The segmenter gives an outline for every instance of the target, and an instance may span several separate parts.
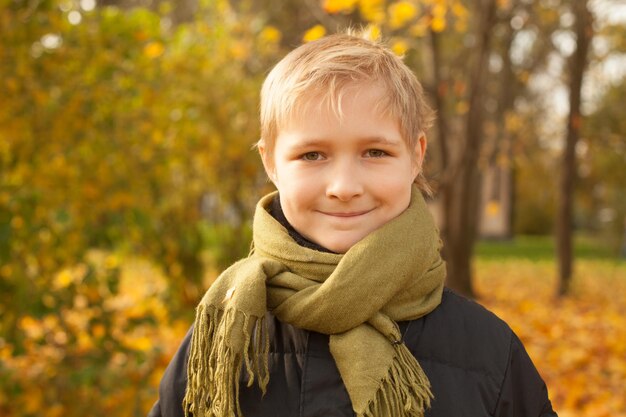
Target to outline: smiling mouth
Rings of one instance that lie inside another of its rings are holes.
[[[368,210],[359,211],[351,212],[331,212],[319,211],[323,214],[334,217],[348,218],[361,216],[368,213],[372,211],[372,209]]]

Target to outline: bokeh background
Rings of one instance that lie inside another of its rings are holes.
[[[252,145],[258,138],[258,89],[269,69],[292,47],[350,26],[363,26],[372,38],[382,37],[415,70],[439,116],[430,134],[427,173],[435,192],[431,204],[441,227],[451,278],[448,284],[498,313],[520,335],[548,386],[555,407],[561,416],[626,417],[626,168],[626,2],[617,0],[177,0],[0,0],[0,416],[145,416],[155,399],[161,374],[192,321],[195,304],[220,271],[249,250],[251,212],[258,197],[271,189]]]

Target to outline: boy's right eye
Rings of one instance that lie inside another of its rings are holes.
[[[307,152],[301,156],[301,159],[308,161],[314,161],[322,159],[322,155],[318,152]]]

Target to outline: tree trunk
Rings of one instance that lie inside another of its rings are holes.
[[[573,6],[576,19],[575,28],[577,39],[577,48],[570,60],[570,78],[569,82],[570,104],[569,115],[567,121],[567,133],[562,162],[558,206],[558,213],[556,221],[556,232],[558,267],[558,277],[557,296],[566,295],[570,290],[573,266],[572,243],[572,226],[573,196],[576,173],[576,164],[575,149],[580,134],[581,118],[580,109],[583,78],[587,62],[588,51],[592,35],[592,16],[588,9],[587,0],[573,0]]]
[[[445,93],[444,88],[444,81],[441,73],[442,65],[439,34],[431,30],[430,35],[431,58],[433,83],[433,99],[435,107],[438,112],[436,123],[438,137],[436,142],[438,146],[440,165],[444,173],[449,166],[449,158],[447,130],[447,122],[445,117],[444,106],[444,99]]]
[[[503,170],[502,181],[506,182],[502,205],[507,221],[505,234],[502,237],[506,239],[512,239],[514,235],[513,231],[515,184],[515,173],[513,149],[514,145],[514,136],[506,129],[506,120],[509,114],[514,111],[514,102],[516,97],[519,96],[519,86],[516,82],[511,55],[514,33],[510,24],[506,26],[506,35],[504,41],[504,49],[501,55],[503,60],[501,79],[499,87],[500,91],[499,110],[496,116],[498,119],[498,146],[495,146],[496,152],[492,161],[498,169]],[[500,158],[504,158],[506,162],[504,164],[499,161]]]
[[[488,68],[488,59],[493,28],[496,22],[496,0],[480,0],[476,3],[479,7],[481,19],[477,26],[476,60],[473,65],[469,81],[469,109],[466,117],[465,134],[465,145],[458,161],[459,166],[449,166],[447,170],[453,169],[455,174],[451,182],[444,185],[444,226],[443,235],[448,271],[448,286],[468,297],[475,298],[472,282],[472,259],[474,246],[477,236],[477,228],[481,183],[481,175],[478,164],[482,145],[484,110],[483,102]]]

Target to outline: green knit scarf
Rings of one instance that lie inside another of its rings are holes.
[[[267,210],[276,194],[266,195],[257,205],[253,226],[253,253],[224,271],[206,293],[198,306],[188,362],[188,380],[183,406],[187,415],[191,412],[196,417],[218,417],[243,416],[239,404],[240,373],[244,367],[249,387],[256,381],[264,394],[269,380],[268,362],[269,340],[264,320],[268,309],[280,320],[296,327],[329,335],[330,350],[351,400],[356,415],[360,417],[405,416],[422,416],[433,397],[428,379],[417,361],[404,344],[396,321],[411,320],[429,314],[441,301],[446,267],[439,254],[440,241],[437,229],[420,192],[414,186],[409,207],[401,214],[364,238],[342,255],[322,252],[300,246]]]

